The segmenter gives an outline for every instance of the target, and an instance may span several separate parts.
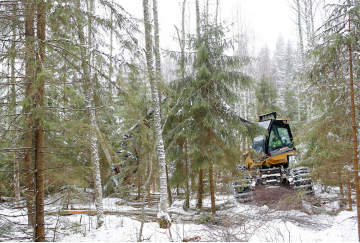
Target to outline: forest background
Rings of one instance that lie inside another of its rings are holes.
[[[144,19],[134,17],[117,1],[100,0],[18,1],[0,1],[1,80],[0,85],[0,191],[5,196],[14,197],[18,208],[27,208],[29,226],[35,225],[34,240],[41,240],[44,235],[44,198],[68,186],[80,188],[93,188],[97,209],[98,225],[102,224],[102,197],[115,195],[125,196],[135,186],[140,197],[142,191],[160,191],[162,208],[159,217],[167,218],[166,207],[171,204],[173,193],[184,192],[186,198],[184,208],[188,207],[190,196],[196,196],[201,211],[203,194],[215,199],[217,185],[229,186],[236,175],[235,165],[244,163],[242,154],[249,149],[254,131],[241,124],[237,116],[256,123],[260,114],[276,111],[279,116],[290,119],[298,151],[296,166],[310,166],[315,181],[324,185],[339,186],[343,196],[358,184],[357,164],[359,109],[359,1],[355,0],[329,2],[317,0],[289,0],[296,37],[288,40],[279,34],[275,47],[256,46],[256,34],[241,17],[241,3],[235,5],[231,18],[222,18],[220,1],[181,1],[175,10],[182,13],[172,41],[179,46],[159,46],[159,27],[156,1],[143,1]],[[120,179],[133,172],[126,186],[113,187],[114,179],[111,167],[122,162],[126,157]],[[213,203],[212,212],[217,212]]]

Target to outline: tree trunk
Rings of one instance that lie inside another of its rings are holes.
[[[190,162],[189,153],[188,155],[189,150],[187,141],[186,139],[184,150],[186,154],[185,163],[185,177],[186,179],[185,184],[186,188],[185,195],[186,197],[185,202],[185,206],[184,204],[185,209],[188,209],[190,206],[190,197],[189,180],[189,166]]]
[[[140,163],[142,162],[141,158],[142,160],[141,149],[141,142],[139,142],[138,145],[137,152],[138,150],[138,164],[136,173],[137,175],[137,180],[138,194],[137,199],[139,200],[141,197],[141,174],[142,174],[140,170]],[[142,141],[140,136],[139,141]]]
[[[348,171],[347,178],[347,183],[348,197],[349,211],[352,211],[352,205],[351,190],[350,178],[350,174]]]
[[[302,68],[304,68],[305,64],[304,63],[304,49],[303,40],[301,24],[301,15],[300,0],[296,0],[297,6],[297,21],[299,37],[300,52]]]
[[[162,132],[160,114],[160,105],[158,91],[157,83],[154,77],[152,51],[152,45],[151,26],[149,17],[149,13],[148,0],[143,0],[144,17],[145,29],[146,53],[146,57],[148,73],[150,82],[152,97],[152,102],[155,109],[154,122],[155,126],[156,142],[158,154],[158,158],[160,169],[159,173],[160,175],[160,206],[158,215],[160,227],[167,228],[171,226],[169,214],[168,216],[167,212],[167,186],[166,167],[166,163],[165,154],[162,136]],[[157,12],[157,8],[155,11]]]
[[[35,196],[35,231],[34,240],[37,242],[45,242],[44,199],[44,155],[43,151],[44,147],[44,109],[45,81],[42,73],[45,69],[45,42],[46,14],[45,3],[43,0],[39,0],[37,6],[37,37],[39,41],[38,47],[38,54],[36,60],[36,65],[37,83],[33,83],[34,97],[34,114],[37,114],[34,118],[34,147],[35,187],[36,191]]]
[[[149,181],[147,184],[148,200],[148,208],[151,208],[151,197],[150,190],[150,186],[151,172],[149,166],[147,168],[148,179]],[[149,158],[149,154],[148,157],[148,162],[150,161]]]
[[[97,228],[101,227],[104,222],[103,208],[102,197],[102,188],[101,181],[100,166],[98,146],[96,133],[92,130],[91,130],[89,135],[90,135],[91,150],[90,154],[91,158],[91,163],[93,167],[94,171],[93,172],[94,183],[95,197],[95,203],[97,214]],[[89,113],[90,111],[90,117],[89,115],[91,127],[94,128],[96,123],[96,121],[95,110],[90,110],[91,106],[89,98],[94,95],[93,94],[91,90],[90,93],[86,103],[87,103],[87,108]]]
[[[312,15],[312,0],[306,0],[304,1],[305,5],[305,20],[307,36],[307,50],[309,50],[313,47],[314,43],[314,35],[312,27],[313,25],[314,24],[310,22],[313,20]],[[313,114],[313,99],[311,96],[310,101],[307,102],[307,116],[309,120],[312,120]]]
[[[310,14],[311,10],[310,8],[310,4],[309,4],[311,0],[304,0],[305,12],[305,23],[306,27],[307,43],[307,50],[309,50],[310,49],[312,44],[311,39],[311,31]]]
[[[161,59],[159,43],[159,32],[158,13],[157,0],[153,0],[153,5],[154,25],[154,40],[155,66],[155,75],[158,91],[159,106],[160,116],[160,125],[161,123],[161,92],[162,76]],[[171,189],[169,185],[168,170],[167,163],[165,168],[166,170],[167,191],[169,205],[172,205],[172,200]]]
[[[182,80],[184,80],[185,76],[185,8],[186,0],[183,0],[182,9],[182,37],[180,41],[181,53],[181,68]]]
[[[155,73],[156,77],[157,84],[159,91],[158,93],[160,105],[160,119],[161,117],[161,92],[160,90],[162,78],[161,60],[160,50],[159,43],[159,32],[158,13],[157,0],[153,0],[153,5],[154,25],[154,45],[155,61],[155,65],[156,71],[155,69],[156,75]]]
[[[146,181],[144,186],[145,188],[148,187],[148,204],[150,208],[150,189],[149,184],[151,179],[152,171],[152,164],[153,158],[151,155],[151,161],[148,154],[148,158],[147,162],[148,162],[147,166],[148,176],[147,181]],[[144,211],[145,205],[145,197],[144,195],[142,202],[142,213],[141,215],[142,217],[140,229],[139,231],[138,242],[141,242],[142,240],[142,234],[143,228],[145,221],[145,209]]]
[[[340,192],[341,199],[343,199],[344,195],[343,185],[342,178],[342,174],[340,169],[338,173],[339,178],[339,182]]]
[[[84,82],[85,88],[84,86],[86,108],[89,127],[92,128],[89,132],[90,148],[90,159],[93,170],[94,187],[95,195],[95,205],[97,213],[97,227],[100,228],[104,221],[103,209],[102,198],[102,191],[100,169],[100,165],[98,147],[98,141],[97,136],[95,131],[97,126],[95,110],[92,107],[92,99],[94,95],[91,80],[91,76],[88,64],[91,60],[91,56],[87,52],[85,48],[86,45],[91,46],[91,19],[88,20],[88,30],[89,34],[88,43],[86,43],[83,27],[84,21],[78,18],[78,32],[80,44],[84,47],[81,48],[81,65],[83,72]],[[80,0],[77,0],[77,7],[80,8],[81,7]],[[90,11],[92,11],[92,1],[90,1]]]
[[[12,35],[13,34],[11,46],[11,57],[10,62],[11,74],[11,78],[9,81],[13,84],[11,87],[11,102],[10,109],[12,114],[16,114],[16,87],[15,82],[16,84],[15,71],[15,58],[17,53],[16,48],[16,41],[15,43],[16,37],[16,18],[15,18],[17,11],[17,6],[15,3],[13,6],[13,27],[12,25],[13,31]],[[20,209],[20,199],[19,168],[19,163],[16,157],[17,153],[14,151],[13,157],[14,167],[14,186],[15,206]],[[14,131],[12,143],[12,147],[16,149],[17,139],[17,134],[16,129],[14,126]]]
[[[300,71],[304,68],[305,64],[304,55],[304,49],[302,32],[301,23],[301,15],[300,0],[296,0],[297,6],[297,21],[299,38],[300,54],[301,69]],[[299,79],[297,76],[298,101],[298,108],[299,118],[299,122],[301,121],[300,106],[301,106],[300,95],[300,84]]]
[[[313,0],[310,0],[310,16],[311,30],[311,34],[312,46],[316,45],[315,44],[315,36],[314,23],[314,19],[315,11],[313,11]]]
[[[202,204],[203,194],[203,169],[200,169],[199,172],[199,177],[198,194],[198,204],[197,202],[198,209],[202,210],[203,206]]]
[[[151,168],[150,166],[147,166],[148,179],[147,185],[148,189],[148,207],[151,208],[151,199],[150,188],[150,184],[152,172],[152,161],[150,161],[150,155],[149,153],[150,149],[148,145],[147,146],[147,157],[148,165],[149,165],[150,162]],[[149,141],[149,134],[147,134],[147,141]],[[151,158],[153,158],[152,155]]]
[[[199,176],[198,193],[198,201],[197,205],[198,209],[202,210],[203,204],[202,206],[203,192],[203,171],[201,168],[199,171]],[[200,29],[200,15],[199,0],[196,0],[196,26],[197,34],[197,38],[199,41],[201,36]]]
[[[34,39],[35,37],[34,28],[35,30],[34,23],[35,5],[33,0],[27,0],[25,4],[25,99],[30,101],[25,105],[24,144],[25,147],[32,147],[32,117],[31,113],[32,105],[32,99],[33,99],[31,90],[32,88],[32,83],[34,82],[35,54],[35,46]],[[26,150],[24,154],[24,169],[26,174],[24,175],[25,193],[26,205],[28,216],[28,225],[30,226],[34,225],[34,202],[33,198],[34,192],[34,181],[33,166],[33,162],[31,154],[31,150]]]
[[[112,81],[113,67],[113,28],[114,30],[113,21],[113,12],[111,9],[111,22],[110,39],[110,60],[109,77],[110,81]],[[112,1],[112,6],[113,4],[113,0]]]
[[[350,43],[349,45],[349,56],[350,76],[350,80],[351,102],[351,109],[352,121],[353,143],[353,168],[355,180],[356,200],[357,208],[358,230],[359,242],[360,240],[360,195],[359,180],[358,165],[357,144],[356,123],[356,119],[354,95],[353,73],[352,56],[352,47]],[[349,16],[349,32],[351,31],[350,14]]]
[[[213,168],[213,164],[211,161],[209,168],[209,172],[210,188],[211,204],[211,209],[213,214],[217,213],[216,212],[215,197],[215,188],[214,183]]]
[[[137,199],[138,201],[141,197],[141,174],[139,170],[139,166],[137,170],[137,178],[138,176],[137,181],[138,192],[137,192],[138,194]]]
[[[216,0],[216,7],[215,20],[215,24],[217,28],[218,16],[219,8],[219,4],[220,0]]]
[[[99,130],[97,124],[96,113],[94,109],[92,109],[95,98],[93,83],[91,73],[91,66],[84,65],[89,69],[86,73],[87,77],[85,79],[85,85],[87,89],[85,94],[87,113],[88,111],[88,121],[91,126],[92,130],[90,130],[91,154],[90,152],[91,159],[91,163],[94,169],[93,173],[95,196],[95,203],[97,214],[97,227],[99,228],[103,225],[104,221],[103,207],[102,196],[102,190],[101,175],[100,166],[98,136],[101,133],[98,134],[94,131]],[[88,18],[88,44],[89,48],[92,48],[92,20],[90,16]],[[88,11],[93,12],[94,0],[86,1]],[[92,61],[92,57],[90,51],[87,56],[87,62],[90,64]],[[104,149],[105,155],[108,149]]]
[[[181,52],[181,76],[183,82],[185,79],[185,10],[186,0],[183,0],[182,7],[182,34],[180,42]],[[188,209],[190,204],[189,201],[189,194],[190,196],[189,189],[189,177],[188,166],[189,168],[188,159],[188,152],[187,139],[185,142],[184,151],[186,154],[186,156],[184,160],[185,162],[185,176],[186,180],[185,185],[186,189],[185,194],[186,197],[184,207],[186,209]]]
[[[171,189],[169,185],[169,180],[168,169],[167,162],[166,165],[166,174],[167,188],[168,202],[170,207],[172,204],[172,198]]]
[[[199,4],[199,0],[196,0],[196,25],[197,35],[197,39],[200,39],[200,11]]]

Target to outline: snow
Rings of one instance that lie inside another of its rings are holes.
[[[195,241],[248,241],[252,242],[263,241],[302,241],[323,242],[344,241],[349,242],[358,240],[357,227],[356,206],[354,205],[352,211],[344,210],[337,214],[331,214],[335,210],[339,210],[339,200],[337,200],[339,188],[331,188],[326,192],[322,192],[320,186],[315,187],[316,196],[321,198],[325,202],[322,206],[322,213],[310,214],[297,210],[279,211],[272,209],[265,205],[259,206],[249,203],[240,203],[231,195],[216,195],[216,203],[218,210],[216,215],[210,215],[211,202],[209,196],[203,199],[204,211],[199,213],[196,209],[196,198],[191,198],[190,203],[190,209],[186,211],[183,208],[184,200],[176,199],[168,211],[171,218],[172,224],[170,229],[160,229],[156,221],[157,207],[149,209],[145,208],[147,214],[142,237],[143,241],[150,242],[164,242],[175,241],[180,242],[185,239]],[[54,241],[54,231],[56,227],[55,241],[76,242],[96,242],[100,241],[115,242],[137,241],[141,223],[139,214],[141,209],[128,206],[124,200],[117,198],[103,198],[104,212],[113,212],[104,215],[104,224],[96,230],[96,216],[84,214],[77,214],[65,216],[52,215],[46,214],[46,231],[47,241]],[[17,217],[7,217],[8,220],[22,224],[26,223],[26,216],[24,211],[11,209],[3,202],[0,206],[0,225],[5,225],[4,215],[19,216]],[[78,203],[71,204],[71,209],[96,209],[93,203]],[[17,224],[5,235],[15,237],[25,237]],[[63,209],[63,205],[58,202],[45,207],[47,212],[56,212]],[[207,217],[216,219],[217,224],[199,224],[200,220]],[[309,203],[303,202],[304,207],[314,207]],[[0,241],[12,241],[7,238],[0,237]],[[48,198],[47,202],[52,201],[56,198]],[[31,229],[26,229],[27,233],[31,233]]]

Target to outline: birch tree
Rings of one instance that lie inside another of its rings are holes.
[[[148,0],[143,0],[144,19],[145,31],[146,53],[146,61],[147,65],[148,77],[150,82],[152,98],[152,102],[154,109],[154,118],[156,139],[158,159],[160,168],[160,200],[158,216],[159,223],[161,228],[169,228],[171,224],[170,218],[167,212],[167,189],[166,166],[165,154],[162,136],[161,120],[160,115],[160,106],[158,88],[157,81],[156,77],[154,73],[153,62],[152,37],[151,30],[151,25],[149,15],[149,5]]]
[[[85,98],[88,122],[90,129],[89,133],[90,145],[90,158],[91,164],[93,168],[94,188],[95,192],[95,203],[97,214],[97,227],[101,227],[104,221],[103,214],[102,194],[102,190],[100,174],[99,154],[98,147],[98,141],[96,133],[96,126],[97,128],[96,120],[95,111],[92,107],[92,102],[94,95],[93,90],[93,86],[91,80],[91,74],[89,68],[89,63],[91,63],[91,56],[88,52],[86,47],[87,43],[91,47],[91,20],[89,17],[88,22],[88,41],[86,42],[83,26],[85,22],[78,18],[78,28],[79,39],[82,46],[81,53],[81,65],[83,72],[85,82],[85,86],[84,90],[85,94]],[[93,9],[93,4],[92,0],[87,3],[90,13]],[[79,0],[77,2],[77,6],[79,9],[82,7]]]

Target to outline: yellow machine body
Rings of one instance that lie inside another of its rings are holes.
[[[276,165],[281,164],[287,163],[288,159],[288,156],[295,156],[296,152],[297,151],[290,151],[284,153],[267,158],[257,162],[253,160],[249,153],[244,154],[246,157],[245,163],[246,167],[250,170],[257,166],[257,167],[261,167],[260,168],[264,166],[267,167],[272,167]]]
[[[289,163],[289,156],[295,156],[296,150],[293,143],[293,139],[289,124],[290,119],[276,118],[276,112],[260,116],[259,126],[266,129],[268,133],[267,135],[261,135],[264,137],[263,142],[263,147],[259,150],[259,145],[253,144],[253,150],[244,154],[245,160],[245,166],[250,170],[254,168],[254,167],[262,169],[263,168],[268,168],[277,167],[283,165],[284,168],[288,167]],[[280,138],[281,144],[279,147],[274,148],[270,146],[271,135],[276,136]]]

